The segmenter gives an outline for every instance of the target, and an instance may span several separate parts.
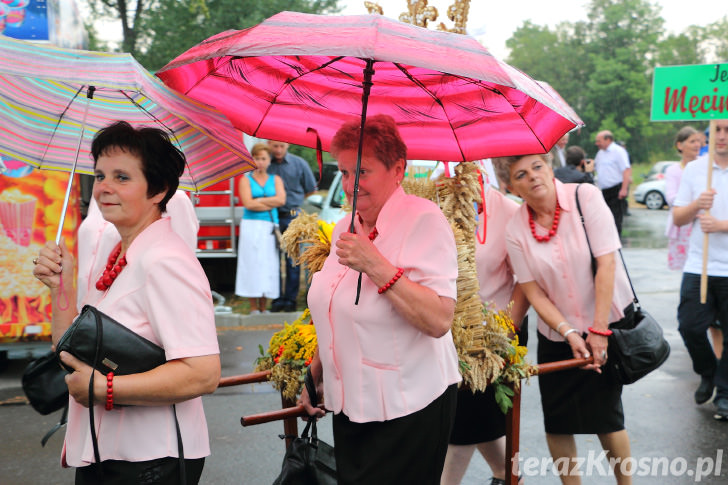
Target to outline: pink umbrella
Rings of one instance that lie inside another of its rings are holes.
[[[350,16],[325,16],[288,12],[282,12],[249,29],[223,32],[206,40],[177,57],[156,73],[167,85],[191,97],[213,105],[229,117],[234,126],[254,136],[314,147],[320,136],[323,149],[328,151],[331,140],[340,126],[353,117],[360,118],[363,127],[368,114],[386,114],[393,117],[408,148],[408,159],[464,161],[500,156],[547,152],[561,136],[579,124],[547,90],[525,74],[495,58],[472,37],[422,28],[376,15]],[[356,170],[352,208],[356,212],[359,171]],[[358,159],[360,163],[362,146],[360,137]],[[319,136],[314,137],[308,133],[312,128]],[[353,217],[349,232],[355,232]]]
[[[545,89],[528,76],[494,57],[472,37],[417,27],[377,15],[347,16],[325,16],[288,12],[282,12],[249,29],[223,32],[206,40],[177,57],[157,73],[166,84],[183,93],[212,105],[224,113],[238,129],[255,136],[315,147],[315,139],[307,130],[310,126],[320,134],[324,151],[328,150],[331,138],[343,122],[363,114],[388,114],[394,118],[408,147],[408,158],[416,159],[464,161],[500,156],[547,152],[564,133],[582,123]]]

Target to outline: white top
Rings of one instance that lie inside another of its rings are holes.
[[[613,187],[623,182],[623,172],[630,167],[630,163],[628,154],[626,150],[615,142],[611,142],[606,149],[600,149],[595,158],[595,169],[598,176],[596,181],[598,186],[602,190]]]
[[[707,155],[705,155],[686,165],[674,203],[676,207],[686,206],[696,199],[706,190],[707,182]],[[712,276],[728,277],[728,232],[716,232],[709,235],[709,241],[707,273]],[[718,220],[728,220],[728,168],[724,169],[713,163],[712,186],[716,191],[710,214]],[[692,229],[687,259],[683,271],[687,273],[702,274],[703,245],[704,235],[701,229],[699,220],[696,218],[692,223]]]

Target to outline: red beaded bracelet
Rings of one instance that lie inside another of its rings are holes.
[[[588,327],[589,333],[590,332],[598,335],[607,337],[612,335],[613,332],[609,329],[605,330],[599,330],[592,327]]]
[[[114,375],[112,371],[107,374],[107,384],[106,403],[105,410],[113,410],[113,379]]]
[[[389,288],[395,284],[398,279],[402,276],[404,272],[404,268],[398,268],[397,272],[393,278],[387,283],[383,286],[378,289],[378,293],[381,294],[388,290]]]

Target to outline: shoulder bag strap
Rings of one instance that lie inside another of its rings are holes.
[[[577,208],[584,231],[591,258],[592,272],[595,277],[596,273],[596,260],[593,255],[589,241],[589,239],[585,224],[584,217],[581,209],[578,195],[578,191],[581,185],[582,184],[578,184],[575,193],[575,199]],[[639,309],[640,305],[635,291],[622,253],[620,248],[618,251],[628,279],[633,296],[633,300],[636,307]]]
[[[98,441],[95,428],[94,411],[94,380],[95,370],[99,364],[101,344],[103,340],[103,326],[101,322],[101,316],[97,309],[92,308],[95,317],[97,333],[96,336],[96,345],[93,368],[89,382],[89,395],[88,399],[90,428],[95,461],[97,465],[97,475],[103,484],[103,470],[99,452]],[[172,408],[175,421],[178,444],[179,465],[180,473],[180,485],[186,485],[186,475],[183,446],[181,432],[176,411],[176,407],[173,403]]]

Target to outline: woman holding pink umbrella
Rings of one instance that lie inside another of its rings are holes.
[[[392,119],[384,114],[366,119],[360,170],[357,211],[337,224],[332,237],[335,243],[322,269],[314,275],[307,298],[318,339],[318,350],[310,368],[324,407],[332,412],[338,480],[340,484],[363,483],[398,483],[439,484],[455,409],[456,385],[460,380],[457,355],[450,332],[456,299],[457,252],[452,231],[444,215],[434,203],[418,197],[405,194],[400,185],[405,171],[406,148]],[[337,160],[347,198],[352,202],[360,133],[360,120],[343,124],[333,138],[331,153]],[[323,409],[311,408],[309,394],[304,390],[300,398],[309,415],[323,416]],[[355,303],[357,284],[360,272],[362,276],[360,299]],[[356,234],[346,232],[352,218]]]

